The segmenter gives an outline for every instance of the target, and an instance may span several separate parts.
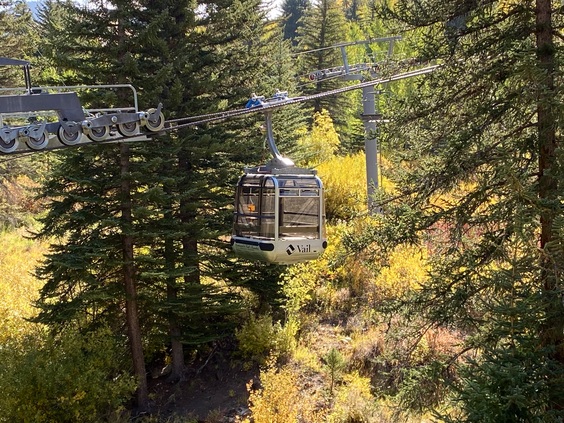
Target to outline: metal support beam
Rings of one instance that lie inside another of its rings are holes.
[[[377,122],[378,118],[377,109],[375,98],[375,89],[373,86],[363,87],[363,113],[362,118],[364,122],[365,132],[365,146],[366,166],[367,188],[367,202],[369,214],[373,214],[378,212],[374,199],[375,194],[379,187],[378,168],[378,157]]]

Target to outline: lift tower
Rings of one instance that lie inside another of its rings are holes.
[[[362,99],[363,111],[360,118],[364,121],[367,188],[367,205],[370,213],[378,213],[374,199],[376,191],[379,187],[378,162],[378,124],[383,121],[378,109],[378,96],[381,92],[375,88],[381,82],[376,80],[374,85],[363,85],[362,92]],[[386,62],[389,62],[392,56],[395,41],[401,40],[401,36],[391,36],[369,40],[340,43],[329,48],[340,48],[343,66],[320,70],[310,73],[309,80],[316,81],[337,77],[347,81],[359,81],[363,82],[367,79],[362,72],[369,72],[371,79],[379,76],[381,66],[377,62],[349,65],[346,47],[354,45],[381,43],[388,43]]]

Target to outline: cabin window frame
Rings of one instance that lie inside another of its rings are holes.
[[[325,220],[323,190],[322,182],[317,176],[307,177],[300,175],[260,175],[246,174],[240,178],[237,188],[233,224],[233,235],[242,237],[276,241],[280,239],[300,237],[311,239],[324,239]],[[285,226],[281,225],[291,216],[293,225]],[[308,217],[314,216],[315,222],[307,222]],[[290,206],[297,204],[297,211]],[[304,198],[311,200],[304,202]],[[291,228],[291,232],[286,231]]]

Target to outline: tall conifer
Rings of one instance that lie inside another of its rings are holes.
[[[293,45],[297,46],[297,38],[301,24],[306,12],[311,5],[309,0],[285,0],[282,4],[282,22],[284,39],[291,40]]]
[[[394,164],[386,170],[395,182],[395,193],[381,197],[384,225],[376,227],[380,247],[410,241],[434,246],[429,281],[405,305],[408,311],[426,316],[426,325],[453,328],[464,336],[458,355],[411,373],[409,381],[432,387],[440,378],[451,388],[462,415],[442,417],[454,421],[561,421],[564,407],[564,348],[562,286],[562,156],[560,152],[561,121],[558,107],[562,100],[559,89],[561,44],[554,39],[562,21],[561,10],[545,0],[512,2],[398,1],[386,16],[400,22],[402,30],[417,30],[421,56],[440,60],[442,67],[419,84],[416,91],[406,101],[398,102],[387,139],[388,153]],[[419,408],[432,406],[437,392],[421,401],[420,393],[412,392],[412,405]],[[450,378],[456,368],[460,378]]]
[[[134,300],[139,312],[141,336],[150,339],[149,345],[169,344],[172,348],[173,378],[182,377],[184,345],[197,345],[225,335],[238,299],[229,288],[213,282],[222,278],[220,270],[232,264],[224,258],[228,244],[218,236],[228,233],[231,220],[232,188],[242,162],[254,164],[262,143],[244,121],[183,129],[149,143],[118,149],[111,146],[92,146],[66,155],[48,183],[44,195],[55,198],[42,235],[65,235],[65,244],[56,246],[42,271],[48,282],[42,293],[40,320],[53,323],[71,320],[91,324],[103,319],[119,328],[121,303]],[[168,118],[191,116],[243,106],[254,90],[274,91],[271,78],[263,78],[266,70],[275,76],[276,62],[263,59],[277,56],[266,52],[271,48],[262,30],[266,18],[259,0],[245,2],[224,2],[200,4],[192,1],[130,3],[118,1],[108,8],[101,4],[69,9],[67,27],[49,26],[57,32],[52,40],[75,38],[75,44],[51,49],[61,69],[72,69],[83,83],[130,83],[139,88],[141,106],[147,108],[162,100]],[[142,409],[146,407],[145,396],[140,388],[137,399]],[[124,283],[130,287],[133,282],[136,292],[123,292]],[[111,97],[95,101],[110,105]],[[144,377],[139,363],[138,378]],[[64,58],[57,54],[64,50]]]
[[[324,70],[344,66],[341,50],[336,45],[348,41],[349,31],[349,26],[345,17],[345,12],[341,0],[322,0],[314,3],[307,11],[298,32],[298,44],[300,69],[304,75],[320,70]],[[313,113],[328,110],[341,137],[342,145],[352,149],[363,141],[361,121],[354,116],[356,112],[360,113],[361,105],[358,94],[348,93],[338,96],[322,97],[313,101]],[[304,92],[308,94],[318,93],[344,86],[349,83],[337,75],[336,75],[314,81],[304,87]]]
[[[333,48],[338,43],[345,41],[346,32],[342,31],[346,24],[344,13],[341,7],[341,2],[337,0],[321,0],[308,9],[299,32],[299,41],[298,50],[308,52],[300,56],[301,66],[304,72],[311,72],[343,65],[339,48]],[[335,99],[321,98],[314,101],[314,111],[319,112],[323,109],[329,110],[334,120],[338,120],[339,108]],[[342,81],[337,78],[332,78],[325,80],[319,80],[306,90],[310,94],[326,91],[343,85]]]
[[[39,177],[41,166],[41,160],[37,158],[26,158],[2,157],[0,161],[0,225],[8,227],[21,225],[26,221],[30,206],[30,195],[26,195],[25,182]],[[2,30],[2,41],[0,45],[0,57],[24,60],[32,58],[37,51],[37,45],[39,38],[39,28],[33,17],[30,9],[24,1],[18,1],[7,0],[0,3],[0,26]],[[7,66],[0,66],[0,87],[4,89],[25,87],[24,77],[21,67]],[[0,125],[10,123],[3,120]],[[38,73],[33,69],[34,78]]]

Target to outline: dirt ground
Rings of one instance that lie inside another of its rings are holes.
[[[155,378],[149,381],[150,394],[152,405],[152,414],[158,416],[162,422],[170,421],[173,417],[180,417],[206,423],[225,423],[238,421],[236,417],[240,418],[248,414],[248,400],[249,394],[247,385],[258,385],[259,367],[232,356],[232,352],[216,348],[190,365],[187,369],[183,380],[176,382],[169,381],[166,375]]]

